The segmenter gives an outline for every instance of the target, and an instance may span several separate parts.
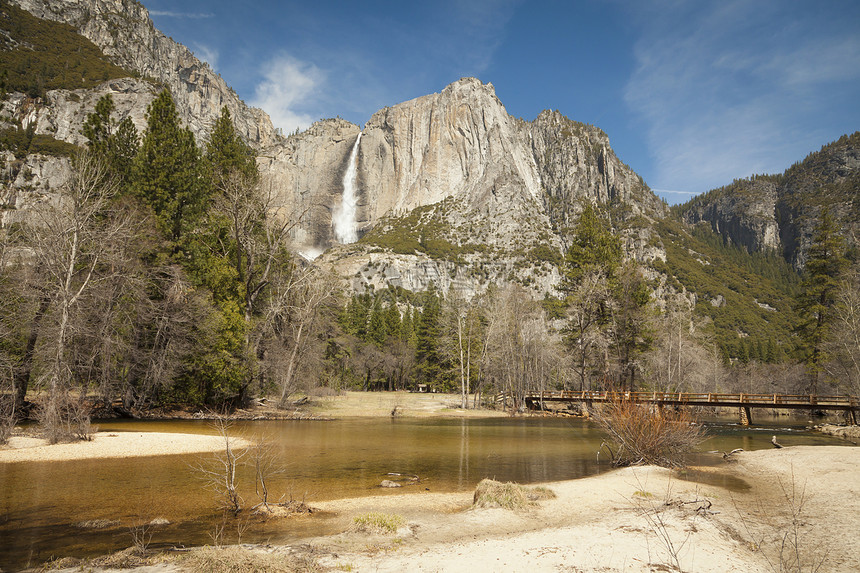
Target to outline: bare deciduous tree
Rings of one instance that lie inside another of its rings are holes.
[[[595,371],[606,373],[606,358],[609,340],[602,323],[605,319],[612,303],[608,284],[604,274],[594,271],[586,274],[568,297],[568,324],[565,330],[568,345],[573,351],[575,368],[579,381],[579,391],[593,388],[592,378]]]
[[[227,511],[237,514],[241,511],[243,500],[238,490],[237,470],[249,450],[245,449],[237,450],[234,446],[234,441],[230,434],[232,423],[223,416],[217,416],[211,425],[223,440],[224,448],[216,454],[209,464],[200,464],[194,469],[205,481],[206,485],[216,493],[223,508]]]
[[[549,326],[541,309],[521,287],[513,285],[490,294],[489,311],[494,320],[487,328],[484,374],[496,381],[498,388],[512,395],[514,409],[524,408],[524,396],[529,391],[547,389],[557,377],[556,373],[560,363],[559,342],[551,338]]]
[[[853,395],[860,395],[860,268],[855,267],[846,276],[842,282],[837,298],[835,323],[831,335],[826,344],[828,354],[833,357],[824,367],[830,377],[843,382],[843,388]]]
[[[716,346],[709,338],[705,330],[706,323],[694,316],[692,304],[684,297],[678,297],[668,301],[666,309],[654,321],[654,344],[644,357],[645,373],[654,388],[664,391],[717,391],[723,376],[722,361]]]
[[[48,327],[43,326],[41,335],[45,338],[46,355],[44,378],[49,391],[49,399],[40,416],[42,422],[48,426],[49,438],[53,441],[65,437],[55,433],[50,427],[62,428],[67,425],[68,414],[63,408],[71,382],[71,365],[68,353],[68,342],[76,325],[74,313],[99,276],[98,268],[110,255],[115,245],[120,244],[127,231],[128,221],[111,213],[108,208],[116,186],[103,162],[87,151],[81,151],[74,161],[72,174],[57,203],[45,203],[36,213],[36,220],[30,228],[29,238],[41,276],[45,297],[50,300],[51,321]]]
[[[303,268],[297,267],[287,274],[282,274],[272,282],[270,304],[265,317],[265,327],[271,335],[270,348],[266,350],[267,369],[275,380],[280,394],[279,405],[284,408],[296,387],[297,372],[303,361],[307,359],[317,331],[326,320],[337,312],[340,286],[336,278],[316,268],[308,266]]]

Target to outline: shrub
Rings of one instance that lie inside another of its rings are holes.
[[[528,487],[510,482],[504,483],[489,479],[483,479],[476,488],[473,500],[473,507],[488,508],[500,508],[514,510],[522,510],[540,500],[556,498],[555,493],[544,487]]]
[[[635,403],[629,400],[618,399],[596,408],[596,418],[601,427],[606,431],[612,444],[609,448],[613,465],[620,466],[642,464],[651,464],[666,467],[680,467],[684,465],[685,458],[705,437],[701,426],[695,425],[693,418],[685,411],[673,411],[667,408],[660,412],[654,411],[651,405]]]

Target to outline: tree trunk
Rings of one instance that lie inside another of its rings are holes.
[[[50,297],[44,295],[41,299],[37,310],[30,327],[30,333],[28,337],[24,355],[21,365],[16,369],[14,382],[16,395],[15,411],[20,411],[26,398],[26,394],[28,390],[36,344],[38,337],[40,324],[50,305]]]

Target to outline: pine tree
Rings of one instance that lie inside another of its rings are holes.
[[[619,366],[619,383],[624,390],[635,390],[637,357],[651,347],[652,333],[648,318],[647,309],[651,299],[650,291],[636,263],[631,261],[625,264],[621,271],[613,297],[615,301],[613,308],[613,339],[612,350]]]
[[[87,138],[90,151],[106,164],[109,173],[119,185],[124,185],[130,180],[133,161],[138,152],[139,138],[136,128],[129,116],[115,126],[112,116],[115,106],[111,95],[107,94],[98,101],[94,112],[88,115],[82,129],[82,134]]]
[[[82,127],[82,134],[88,139],[88,146],[92,152],[99,156],[103,157],[107,155],[108,141],[111,135],[111,115],[115,107],[111,94],[107,94],[98,100],[94,112],[88,115]]]
[[[404,312],[400,332],[401,339],[409,345],[414,347],[416,343],[415,337],[414,322],[413,317],[414,313],[413,309],[410,305]]]
[[[153,210],[164,232],[176,245],[187,230],[191,229],[208,206],[207,191],[200,178],[200,156],[192,132],[187,128],[182,128],[170,90],[164,89],[149,106],[147,112],[147,128],[134,167],[135,191]]]
[[[139,150],[140,143],[138,131],[130,117],[126,117],[119,123],[109,139],[108,150],[108,161],[111,171],[117,178],[120,185],[126,185],[131,182],[132,172],[135,158]]]
[[[401,319],[399,310],[395,302],[391,302],[386,308],[384,312],[385,329],[387,338],[390,339],[399,339],[401,336]]]
[[[565,257],[561,288],[562,292],[567,292],[571,290],[583,280],[584,276],[590,272],[602,272],[613,282],[617,270],[620,266],[622,259],[622,250],[620,240],[612,233],[608,223],[600,219],[592,206],[588,204],[579,217],[573,241],[567,252]]]
[[[381,301],[376,297],[371,308],[368,326],[368,340],[380,347],[383,345],[386,339],[386,326],[382,308],[381,307]]]
[[[441,328],[441,301],[436,291],[432,289],[425,294],[423,308],[419,318],[417,318],[415,329],[416,347],[416,358],[417,368],[421,378],[427,384],[439,381],[443,369],[438,347]]]
[[[573,354],[581,389],[589,385],[588,379],[592,370],[602,369],[604,380],[608,377],[609,371],[604,342],[612,333],[610,329],[616,298],[623,298],[624,288],[620,286],[617,275],[622,259],[621,243],[612,233],[608,224],[600,219],[592,206],[587,205],[578,220],[575,235],[565,257],[559,289],[564,295],[569,318],[566,328],[566,341]],[[626,343],[620,345],[620,339],[616,336],[616,348],[629,347]],[[625,373],[628,360],[623,360]],[[621,334],[621,330],[616,329],[615,334]]]
[[[229,110],[226,106],[222,108],[221,114],[213,126],[206,148],[205,158],[214,180],[219,182],[231,174],[236,173],[249,180],[254,180],[259,176],[254,153],[236,132]]]
[[[824,344],[835,317],[834,307],[839,288],[839,280],[849,264],[844,255],[845,243],[829,211],[824,210],[818,225],[815,229],[812,243],[809,249],[797,309],[803,319],[797,329],[804,343],[805,359],[810,374],[809,391],[812,395],[817,392],[820,375],[827,357]]]

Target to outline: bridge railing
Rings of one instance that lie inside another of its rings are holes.
[[[830,396],[787,394],[711,393],[669,392],[628,392],[606,391],[556,391],[526,393],[526,400],[561,400],[602,402],[624,400],[632,400],[638,402],[661,403],[659,402],[676,403],[705,404],[735,403],[739,404],[785,406],[812,405],[825,406],[860,407],[857,397],[845,396]]]

